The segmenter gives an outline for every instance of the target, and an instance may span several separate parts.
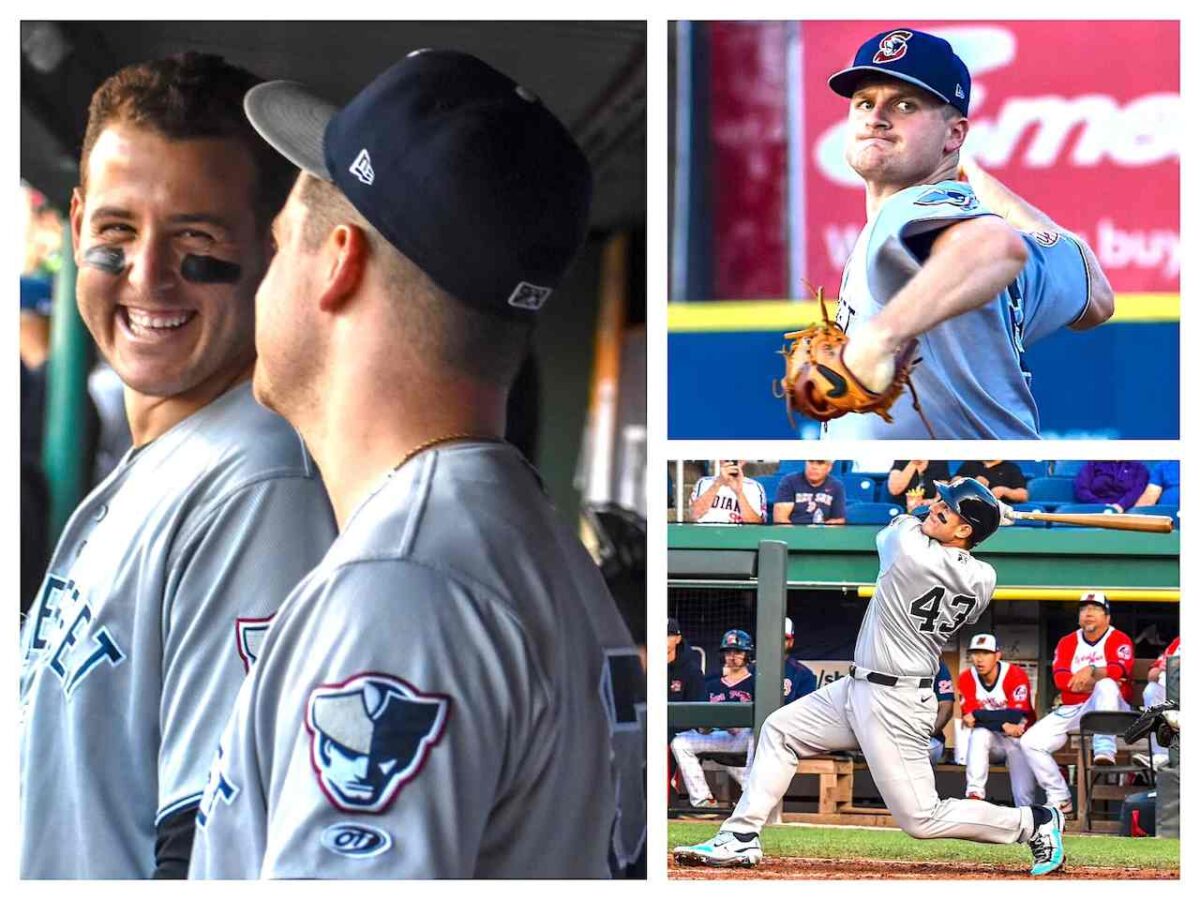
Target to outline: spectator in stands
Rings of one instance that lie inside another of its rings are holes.
[[[1151,666],[1147,674],[1147,683],[1143,692],[1143,706],[1147,708],[1161,704],[1167,699],[1166,680],[1167,659],[1180,653],[1180,637],[1177,636]],[[1161,746],[1156,734],[1153,730],[1150,737],[1153,760],[1153,767],[1157,769],[1168,764],[1169,758],[1166,749]]]
[[[1146,506],[1158,504],[1180,506],[1180,469],[1178,460],[1168,460],[1157,463],[1150,475],[1148,483],[1142,493],[1135,502],[1134,506]]]
[[[1074,484],[1076,501],[1086,503],[1101,503],[1111,505],[1121,512],[1136,505],[1149,480],[1149,474],[1144,464],[1138,461],[1090,461],[1085,463],[1076,477]]]
[[[784,674],[784,704],[790,703],[816,690],[817,680],[815,673],[803,663],[790,657],[794,644],[794,625],[791,617],[785,617]]]
[[[955,473],[956,477],[973,477],[988,487],[996,498],[1011,504],[1026,502],[1029,498],[1025,477],[1018,465],[1009,461],[997,460],[983,461],[969,460],[963,462]]]
[[[1133,643],[1129,636],[1110,625],[1110,603],[1102,591],[1083,593],[1079,602],[1079,628],[1058,641],[1052,667],[1054,685],[1061,693],[1061,704],[1055,711],[1030,726],[1021,739],[1022,750],[1039,784],[1046,792],[1048,804],[1056,804],[1066,815],[1072,811],[1069,790],[1053,754],[1064,746],[1069,732],[1075,730],[1084,713],[1094,710],[1127,710],[1132,695]],[[1116,742],[1114,735],[1097,735],[1093,739],[1093,759],[1096,766],[1114,765]]]
[[[784,475],[778,486],[773,509],[773,520],[775,524],[814,525],[824,524],[835,525],[846,524],[845,489],[840,480],[830,474],[833,464],[832,460],[806,460],[804,472],[792,472]]]
[[[1007,763],[1014,802],[1017,807],[1033,805],[1036,780],[1021,749],[1020,739],[1035,718],[1029,677],[1021,667],[1002,660],[994,634],[981,633],[973,636],[969,644],[970,665],[961,672],[958,681],[958,690],[962,697],[962,722],[966,729],[966,799],[985,800],[990,763]]]
[[[910,511],[937,497],[934,481],[950,481],[949,467],[946,461],[912,460],[898,460],[893,462],[887,481],[887,489],[892,502],[905,504],[906,511]]]
[[[931,765],[940,764],[945,751],[945,729],[952,718],[955,698],[954,689],[954,682],[946,662],[942,658],[935,680],[935,692],[938,703],[934,726],[930,738],[929,753]]]
[[[705,728],[682,732],[671,741],[671,746],[693,808],[712,808],[718,805],[711,793],[698,756],[703,753],[748,753],[752,732],[751,728],[711,729]],[[752,703],[754,699],[755,677],[750,667],[753,644],[748,634],[741,630],[729,630],[722,638],[720,648],[723,658],[723,674],[713,676],[706,681],[705,688],[709,702]],[[739,783],[744,782],[745,766],[725,766]]]
[[[704,677],[697,654],[693,651],[682,633],[677,619],[672,617],[668,619],[667,636],[668,684],[668,700],[700,702],[706,699]]]
[[[759,482],[744,475],[745,460],[717,460],[716,465],[716,474],[699,478],[692,492],[689,513],[692,523],[759,524],[765,521],[767,504],[765,491]]]

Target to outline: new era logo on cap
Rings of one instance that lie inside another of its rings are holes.
[[[367,185],[373,184],[375,176],[371,162],[370,155],[365,147],[359,153],[349,168],[349,171],[361,182]]]

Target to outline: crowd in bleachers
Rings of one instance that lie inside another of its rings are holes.
[[[759,524],[806,525],[885,524],[900,513],[916,510],[935,497],[934,482],[967,475],[985,482],[997,497],[1019,511],[1074,513],[1129,512],[1172,516],[1179,525],[1179,461],[1068,461],[1064,460],[982,461],[895,460],[886,471],[871,461],[790,460],[778,461],[719,460],[685,465],[682,520],[705,524]],[[1052,527],[1046,522],[1022,519],[1015,523],[1023,527]],[[672,503],[678,503],[672,478]]]

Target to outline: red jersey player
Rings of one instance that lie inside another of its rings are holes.
[[[986,800],[986,785],[990,763],[1007,762],[1015,806],[1032,805],[1037,782],[1021,750],[1020,738],[1035,719],[1029,677],[1021,667],[1002,660],[994,635],[984,633],[973,636],[969,644],[970,665],[960,673],[957,686],[962,699],[963,724],[968,728],[966,762],[966,798]]]

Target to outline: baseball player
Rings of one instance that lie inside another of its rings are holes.
[[[962,721],[967,730],[966,777],[966,798],[981,800],[986,799],[986,785],[990,764],[1007,762],[1014,802],[1018,806],[1030,806],[1034,801],[1036,781],[1020,747],[1020,739],[1029,725],[1036,719],[1028,676],[1022,668],[1002,660],[994,634],[982,633],[973,636],[968,646],[971,665],[960,673],[958,686],[962,699]]]
[[[243,121],[243,95],[259,79],[212,56],[187,54],[128,67],[105,81],[93,95],[71,211],[80,313],[101,353],[122,378],[134,446],[74,512],[63,532],[22,632],[20,759],[21,873],[26,878],[137,878],[186,876],[195,816],[221,730],[272,618],[287,592],[318,562],[336,534],[332,512],[312,460],[291,426],[253,401],[250,379],[255,359],[253,295],[269,261],[269,225],[294,175]]]
[[[642,853],[645,831],[645,676],[640,657],[591,557],[555,513],[532,466],[502,441],[506,394],[524,355],[537,312],[559,283],[586,233],[592,184],[588,162],[567,131],[532,92],[468,54],[425,49],[401,59],[339,110],[290,81],[263,84],[247,95],[246,112],[258,131],[303,170],[273,228],[278,249],[258,295],[256,395],[293,422],[311,448],[329,488],[340,532],[330,552],[282,606],[224,732],[201,807],[190,875],[210,878],[604,877],[628,871]]]
[[[1076,729],[1082,716],[1092,710],[1126,710],[1132,695],[1133,643],[1129,636],[1110,625],[1110,602],[1101,590],[1083,593],[1079,601],[1079,629],[1063,637],[1057,645],[1052,666],[1054,685],[1061,693],[1061,704],[1026,730],[1020,740],[1023,752],[1039,784],[1046,792],[1047,800],[1068,814],[1073,811],[1069,789],[1052,754],[1065,744],[1068,733]],[[1114,736],[1096,734],[1093,739],[1093,759],[1095,765],[1112,765],[1115,761],[1116,741]]]
[[[745,460],[718,460],[716,465],[717,475],[700,477],[694,487],[691,497],[689,511],[691,521],[699,523],[740,524],[758,524],[766,521],[767,503],[765,491],[759,482],[744,475]]]
[[[875,415],[847,415],[829,422],[824,435],[838,439],[871,438],[1014,439],[1039,437],[1039,420],[1024,354],[1033,343],[1065,325],[1080,331],[1102,323],[1113,314],[1113,293],[1091,248],[959,154],[969,133],[970,72],[945,40],[905,26],[874,35],[859,48],[852,65],[829,78],[830,89],[851,100],[846,160],[866,183],[867,221],[844,267],[836,321],[848,334],[843,364],[869,391],[882,392],[892,381],[898,355],[916,341],[912,384],[927,425],[908,391],[892,407],[893,423]]]
[[[973,556],[970,550],[993,533],[1002,519],[998,502],[978,481],[967,479],[938,486],[939,497],[924,518],[900,514],[876,536],[881,570],[858,637],[851,674],[768,716],[757,741],[755,755],[738,807],[711,841],[674,850],[678,863],[752,867],[762,860],[759,832],[791,782],[799,759],[834,751],[861,750],[887,807],[902,829],[916,838],[955,838],[992,843],[1028,842],[1034,855],[1033,875],[1044,875],[1063,864],[1062,814],[1054,807],[1005,808],[974,800],[938,798],[928,752],[929,738],[937,711],[932,681],[943,646],[963,627],[977,620],[990,601],[995,584],[993,567]]]
[[[1147,674],[1147,683],[1143,691],[1143,707],[1148,708],[1164,703],[1167,699],[1166,684],[1166,671],[1168,658],[1179,654],[1181,637],[1177,636],[1151,666]],[[1168,764],[1169,758],[1167,751],[1159,743],[1156,731],[1151,731],[1152,765],[1156,769]]]
[[[937,702],[936,714],[929,742],[929,756],[931,765],[935,766],[940,763],[945,751],[945,729],[953,715],[954,699],[954,683],[945,660],[939,658],[939,665],[933,687]]]
[[[712,808],[719,805],[711,794],[698,755],[702,753],[749,753],[752,729],[745,728],[692,730],[679,733],[671,740],[671,747],[692,806],[698,808]],[[705,690],[709,702],[753,703],[756,678],[749,666],[754,647],[749,634],[742,630],[732,629],[723,635],[720,645],[723,663],[723,673],[706,679]],[[744,781],[745,767],[726,767],[740,784]]]

